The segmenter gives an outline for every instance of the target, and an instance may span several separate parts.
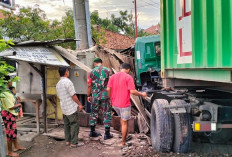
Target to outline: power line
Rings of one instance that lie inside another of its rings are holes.
[[[147,7],[152,5],[145,5],[137,7],[138,8],[142,8]],[[133,8],[128,8],[131,9],[135,9]],[[158,9],[160,8],[155,8]]]
[[[154,2],[156,1],[149,0],[150,2],[155,3],[155,4],[160,6],[160,3],[158,2]]]
[[[157,6],[155,6],[155,5],[144,0],[142,0],[143,2],[155,8],[157,8]]]
[[[153,2],[155,3],[155,4],[160,5],[160,2]],[[153,1],[152,2],[154,1],[151,0],[149,1]]]

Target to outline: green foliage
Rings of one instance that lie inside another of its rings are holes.
[[[44,11],[38,8],[32,8],[28,7],[28,8],[22,7],[19,11],[18,15],[13,14],[13,12],[2,11],[5,17],[4,19],[0,19],[0,37],[6,36],[16,41],[22,41],[33,40],[42,41],[58,39],[71,38],[75,38],[75,33],[73,17],[73,10],[68,10],[64,16],[61,21],[55,20],[48,20]],[[110,30],[114,32],[122,33],[128,36],[133,37],[135,36],[135,27],[133,21],[133,14],[128,14],[127,10],[119,12],[120,16],[116,17],[113,13],[110,18],[103,19],[99,17],[98,11],[93,11],[90,18],[91,20],[91,26],[92,36],[95,41],[99,44],[99,42],[103,43],[107,42],[105,38],[105,33],[104,29]],[[73,42],[71,43],[65,43],[60,45],[65,48],[75,49],[77,44]],[[142,29],[139,29],[138,36],[145,36],[150,34],[144,33]]]
[[[104,20],[106,21],[102,21],[102,20],[99,16],[98,11],[93,11],[90,16],[91,24],[91,29],[92,37],[98,45],[101,42],[99,41],[103,41],[104,44],[106,41],[105,36],[104,38],[105,33],[104,29],[101,29],[107,27],[109,24],[110,26],[110,21],[107,19]]]
[[[103,19],[99,17],[98,11],[93,11],[91,14],[91,24],[100,26],[102,28],[113,31],[114,32],[120,33],[124,33],[126,35],[131,37],[135,37],[135,26],[133,22],[134,17],[133,16],[132,14],[128,14],[128,12],[126,9],[125,11],[121,11],[119,12],[120,16],[118,17],[117,17],[113,14],[111,15],[111,19],[105,18],[107,19]],[[151,34],[143,32],[143,29],[138,28],[138,35],[139,37],[143,36],[147,36]],[[96,41],[96,38],[99,39],[98,36],[99,35],[94,33],[96,32],[92,30],[93,36],[93,37]],[[99,33],[100,35],[100,32]]]
[[[106,43],[105,33],[104,28],[103,30],[101,26],[101,28],[95,27],[95,29],[92,25],[91,28],[92,37],[98,45],[99,43],[100,45],[100,42],[104,44]]]
[[[73,14],[72,10],[68,10],[65,15],[62,19],[61,21],[56,20],[50,21],[48,20],[44,11],[38,8],[33,8],[27,7],[29,8],[22,7],[24,8],[21,8],[18,15],[16,15],[12,12],[2,11],[5,17],[4,19],[0,19],[0,36],[6,36],[17,41],[22,41],[33,40],[42,41],[58,39],[71,38],[75,38],[75,34],[73,18]],[[61,45],[64,46],[62,47],[75,49],[75,43],[66,43]]]
[[[73,11],[71,10],[66,11],[64,18],[63,16],[61,21],[56,20],[52,21],[49,27],[49,31],[47,35],[47,39],[46,40],[62,39],[69,38],[75,38],[75,31],[73,17]],[[75,49],[76,47],[76,43],[74,42],[69,42],[71,43],[67,43],[59,44],[63,47],[66,48]]]
[[[10,72],[14,72],[15,68],[9,65],[4,61],[0,58],[0,97],[2,97],[1,93],[7,90],[8,86],[7,85],[8,81],[4,80],[5,76],[9,75]],[[8,48],[10,48],[10,45],[13,45],[12,41],[10,41],[10,40],[6,42],[2,39],[0,39],[0,52]],[[16,77],[11,80],[12,81],[18,81],[19,79],[20,78]]]
[[[0,39],[0,52],[8,48],[10,48],[10,45],[14,45],[15,44],[11,41],[13,40],[8,40],[7,42],[2,39]]]
[[[73,11],[71,10],[67,10],[65,14],[67,14],[63,17],[62,18],[61,25],[62,27],[61,26],[63,37],[64,38],[75,38],[75,33],[74,22]],[[76,47],[76,43],[74,42],[72,43],[68,43],[62,44],[63,47],[68,48],[75,49]]]
[[[6,36],[15,40],[18,41],[37,40],[44,40],[46,39],[49,26],[49,22],[46,18],[46,15],[44,11],[38,8],[28,8],[22,7],[24,8],[21,8],[18,15],[17,16],[13,14],[13,12],[2,11],[4,15],[7,18],[0,19],[0,24],[1,28],[0,29],[5,31],[1,31],[1,36]]]

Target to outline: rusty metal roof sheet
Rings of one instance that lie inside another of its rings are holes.
[[[16,44],[13,46],[46,46],[58,44],[69,42],[81,41],[78,39],[66,38],[68,39],[59,39],[48,41],[36,41],[32,40],[21,42],[17,42],[13,43]]]

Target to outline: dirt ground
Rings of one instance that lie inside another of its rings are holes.
[[[58,141],[53,138],[48,137],[48,136],[41,135],[37,137],[36,137],[33,142],[29,144],[24,143],[23,146],[28,146],[28,150],[20,154],[20,156],[25,157],[119,157],[123,156],[128,157],[140,156],[145,157],[151,157],[149,156],[156,157],[212,157],[227,157],[232,156],[231,154],[226,154],[211,152],[213,153],[199,153],[177,154],[172,152],[168,153],[159,153],[152,150],[152,149],[147,142],[146,145],[142,147],[136,147],[134,144],[128,151],[124,152],[120,149],[120,146],[116,147],[107,146],[103,144],[98,141],[92,141],[79,148],[74,148],[70,149],[69,147],[65,146],[65,141]]]
[[[152,149],[151,142],[149,137],[143,134],[132,134],[132,140],[130,141],[131,145],[128,149],[122,150],[120,146],[120,132],[113,130],[112,131],[114,138],[109,140],[104,141],[103,136],[95,138],[88,138],[89,128],[81,127],[79,135],[79,140],[86,145],[76,148],[70,148],[65,145],[63,129],[62,127],[55,129],[48,134],[41,134],[35,138],[32,142],[19,141],[19,143],[27,148],[27,150],[23,152],[19,152],[21,157],[119,157],[123,156],[128,157],[140,157],[138,156],[147,157],[208,157],[227,157],[232,156],[232,145],[214,145],[207,143],[193,143],[191,153],[185,154],[177,154],[172,152],[168,153],[163,153],[157,152]],[[100,127],[96,129],[103,135],[104,133],[104,127]]]
[[[26,157],[83,157],[90,156],[88,157],[105,156],[107,155],[104,155],[104,149],[99,142],[95,142],[87,143],[83,146],[78,148],[70,148],[66,146],[65,145],[65,141],[58,141],[54,139],[47,136],[41,135],[34,139],[34,142],[32,143],[32,147],[28,150],[21,154],[21,156]],[[116,156],[120,156],[120,154],[118,155],[114,155]],[[106,148],[109,149],[111,148]]]
[[[232,156],[232,154],[223,152],[223,150],[219,151],[215,149],[208,152],[200,152],[199,146],[200,147],[209,149],[210,145],[206,145],[199,143],[193,143],[193,149],[191,153],[185,154],[177,154],[172,152],[168,153],[162,153],[156,152],[152,149],[151,144],[147,136],[140,134],[133,134],[133,139],[131,142],[132,146],[131,146],[126,150],[121,150],[120,143],[120,139],[117,137],[113,137],[116,139],[114,144],[107,144],[103,143],[101,139],[96,139],[86,140],[81,139],[81,141],[85,143],[85,145],[81,147],[75,148],[70,148],[65,145],[65,141],[52,138],[48,136],[42,135],[37,136],[31,143],[25,142],[19,142],[28,148],[26,151],[21,153],[20,156],[25,157],[119,157],[123,156],[128,157],[135,157],[139,156],[146,157],[192,157],[227,157]],[[214,147],[218,147],[217,145]]]
[[[29,149],[20,154],[20,156],[27,157],[106,157],[110,156],[110,157],[133,156],[152,156],[152,150],[149,139],[145,135],[141,134],[132,135],[133,137],[131,141],[132,145],[127,149],[121,150],[119,134],[118,135],[116,131],[112,132],[114,134],[114,138],[109,140],[104,141],[103,136],[98,138],[91,138],[87,137],[89,132],[89,128],[81,128],[79,135],[80,142],[84,142],[85,145],[77,148],[70,148],[67,146],[65,146],[65,142],[63,139],[50,137],[46,135],[40,135],[36,137],[31,143],[22,142],[20,143]],[[57,129],[55,134],[59,137],[59,133],[63,133],[63,129]]]

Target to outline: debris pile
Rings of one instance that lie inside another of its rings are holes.
[[[149,137],[148,137],[144,134],[135,134],[133,137],[132,141],[130,142],[128,147],[121,150],[124,152],[122,152],[122,156],[139,156],[137,157],[141,156],[143,157],[146,156],[152,156],[154,154],[153,151],[151,144],[151,141]]]

